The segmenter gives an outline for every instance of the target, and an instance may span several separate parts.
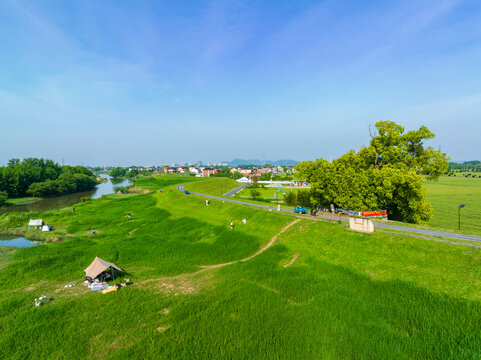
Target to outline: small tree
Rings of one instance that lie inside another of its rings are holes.
[[[251,186],[255,188],[259,186],[258,185],[259,180],[258,176],[253,176],[252,179],[253,182]]]
[[[259,199],[261,195],[259,191],[255,189],[251,189],[250,192],[250,199],[255,200]]]
[[[5,203],[8,197],[7,192],[5,191],[0,191],[0,206],[3,206]]]

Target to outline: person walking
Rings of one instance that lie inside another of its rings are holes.
[[[232,220],[231,219],[230,224],[231,230],[235,229],[234,228],[234,224]]]
[[[209,204],[209,200],[207,198],[205,201],[206,206],[210,205]]]

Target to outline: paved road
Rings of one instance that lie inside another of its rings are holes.
[[[453,239],[474,241],[481,242],[481,236],[467,235],[455,233],[421,229],[378,222],[373,222],[376,227],[393,230],[415,233],[422,235],[439,236]],[[266,209],[269,209],[273,211],[277,211],[277,208],[272,206],[259,204],[250,203],[233,199],[229,199],[217,196],[191,192],[192,194],[228,202],[237,204]],[[349,222],[348,218],[321,214],[317,214],[315,218],[309,215],[304,215],[305,218],[314,220],[317,218],[329,219],[336,221]],[[282,209],[281,207],[280,211],[293,214],[293,211],[289,209]],[[177,186],[177,190],[183,191],[185,183]],[[238,190],[235,189],[231,191]],[[228,192],[225,196],[227,196]]]
[[[224,196],[231,197],[238,192],[239,192],[244,189],[244,188],[248,186],[248,184],[245,184],[237,188],[231,190],[223,195]]]

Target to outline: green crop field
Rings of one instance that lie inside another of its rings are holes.
[[[481,358],[481,253],[479,249],[381,233],[366,235],[346,231],[344,226],[298,219],[289,215],[254,209],[213,200],[207,208],[203,198],[185,194],[175,189],[175,184],[194,181],[185,188],[207,185],[191,177],[160,177],[140,178],[135,186],[153,190],[163,189],[162,193],[111,195],[78,204],[74,208],[42,213],[8,213],[0,216],[0,229],[25,233],[28,218],[41,217],[56,228],[48,244],[16,250],[8,249],[0,254],[0,359],[44,358],[81,359],[89,358],[180,359],[350,359],[408,359]],[[96,255],[126,270],[134,285],[109,294],[94,293],[81,285],[85,269]],[[47,295],[48,303],[36,309],[32,302],[42,294]],[[229,223],[232,218],[236,227],[230,231]],[[91,228],[97,229],[97,235],[91,235]],[[63,287],[75,282],[73,289]]]
[[[465,208],[461,209],[461,228],[463,232],[473,234],[481,234],[481,178],[477,178],[453,177],[443,176],[436,182],[425,182],[427,189],[427,199],[432,205],[434,209],[434,214],[428,224],[433,227],[438,227],[451,230],[458,230],[458,205],[465,204]]]

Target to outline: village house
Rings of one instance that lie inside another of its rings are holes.
[[[212,174],[214,174],[218,173],[218,169],[212,168],[204,168],[202,171],[202,176],[204,177],[208,177]]]

